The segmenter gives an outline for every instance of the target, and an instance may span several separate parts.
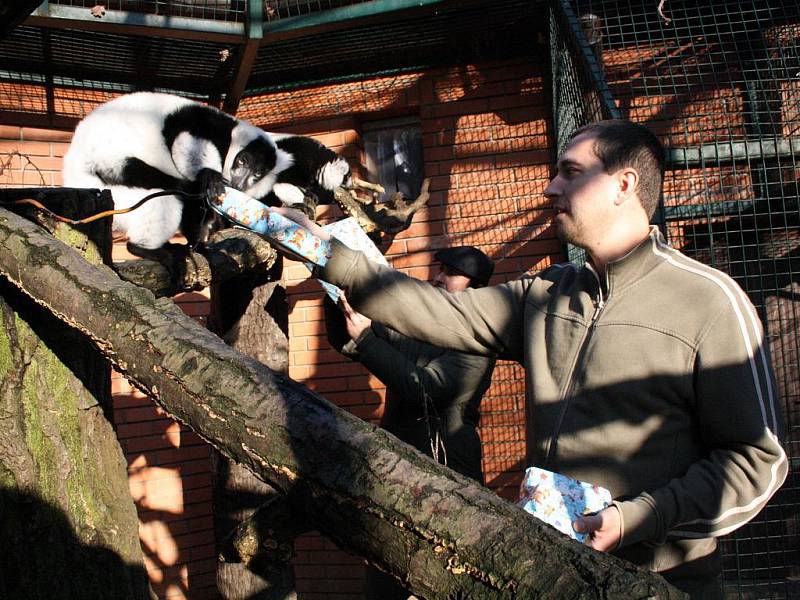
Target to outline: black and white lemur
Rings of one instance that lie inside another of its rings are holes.
[[[262,201],[275,197],[286,206],[303,203],[303,194],[296,186],[332,190],[335,186],[350,186],[350,168],[345,160],[311,138],[270,133],[207,105],[171,94],[141,92],[121,96],[96,108],[78,124],[63,163],[63,186],[110,189],[116,209],[131,207],[149,193],[165,190],[182,190],[195,196],[170,195],[154,198],[134,211],[114,217],[113,228],[128,237],[128,249],[135,255],[159,259],[159,249],[178,231],[182,232],[191,247],[206,240],[209,226],[215,219],[213,211],[206,209],[206,195],[216,196],[228,185]]]

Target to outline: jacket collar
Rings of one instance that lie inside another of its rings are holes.
[[[608,263],[606,270],[606,281],[602,285],[606,294],[618,293],[632,285],[652,271],[662,261],[653,250],[657,244],[665,244],[664,239],[657,226],[651,225],[648,237],[623,257]],[[596,274],[594,267],[587,260],[586,267]]]

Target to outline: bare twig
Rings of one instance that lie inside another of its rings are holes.
[[[39,176],[41,185],[46,186],[47,184],[42,172],[28,155],[17,150],[12,152],[3,154],[6,158],[0,160],[0,175],[7,175],[11,179],[11,167],[13,157],[17,156],[24,161],[22,168],[22,180],[24,184],[25,173],[29,165],[35,169]]]
[[[665,16],[663,12],[663,8],[666,1],[667,0],[660,0],[657,10],[659,15],[664,21],[667,26],[671,23],[671,19]]]

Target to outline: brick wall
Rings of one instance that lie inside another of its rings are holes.
[[[549,209],[542,196],[554,155],[545,65],[518,60],[499,63],[470,65],[266,95],[243,102],[238,115],[267,129],[312,135],[350,160],[355,170],[364,174],[360,129],[363,122],[397,116],[418,116],[423,134],[425,174],[431,181],[429,205],[415,215],[412,225],[381,247],[394,267],[423,280],[434,275],[433,252],[446,245],[470,244],[478,246],[497,261],[493,283],[508,281],[528,269],[540,269],[564,257],[549,228]],[[118,375],[113,376],[116,427],[129,463],[131,493],[139,510],[142,545],[151,579],[160,597],[213,598],[214,563],[209,448],[191,432],[170,419]],[[322,291],[303,265],[287,261],[284,276],[290,307],[290,375],[352,413],[376,423],[382,414],[385,387],[358,364],[344,360],[327,344],[321,307]],[[515,364],[499,363],[482,404],[481,428],[486,484],[506,498],[515,498],[525,454],[523,371]],[[363,567],[360,559],[347,555],[318,533],[308,533],[297,540],[295,564],[300,600],[362,599]],[[9,163],[0,175],[0,186],[59,185],[60,161],[70,137],[69,133],[0,126],[0,159]],[[186,294],[176,299],[187,313],[203,322],[208,307],[204,294]],[[317,214],[322,222],[342,217],[337,207],[325,206]],[[97,101],[92,97],[74,112],[84,115]],[[114,260],[125,259],[124,246],[116,246]],[[36,170],[14,151],[29,157]]]
[[[539,269],[561,259],[561,248],[549,229],[549,209],[542,195],[554,160],[554,144],[549,120],[550,106],[542,66],[523,61],[471,65],[274,94],[246,100],[237,115],[270,130],[311,135],[328,144],[363,171],[360,126],[365,122],[393,116],[418,116],[423,136],[425,175],[431,178],[429,205],[415,215],[411,227],[380,247],[392,265],[412,276],[428,280],[435,274],[434,251],[448,245],[470,244],[478,246],[497,262],[492,284],[507,281],[530,269]],[[290,305],[290,375],[356,415],[376,423],[382,414],[385,389],[381,382],[359,365],[342,359],[327,343],[321,304],[323,292],[302,264],[288,262],[284,272]],[[493,383],[482,401],[481,434],[484,450],[484,471],[487,485],[506,498],[515,498],[524,462],[525,447],[523,370],[516,364],[500,363],[494,372]],[[300,597],[304,600],[361,599],[362,563],[341,552],[330,541],[315,533],[301,538],[295,563]],[[319,208],[318,217],[323,222],[342,217],[338,208],[328,206]]]

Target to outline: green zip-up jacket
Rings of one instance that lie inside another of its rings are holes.
[[[492,353],[521,362],[526,372],[530,463],[609,488],[620,510],[623,530],[618,555],[658,572],[683,589],[712,578],[720,571],[715,538],[733,531],[756,515],[786,478],[788,461],[777,437],[781,421],[761,324],[745,293],[729,276],[688,258],[665,244],[655,227],[646,240],[622,259],[609,264],[604,282],[590,266],[558,265],[500,286],[466,290],[453,295],[373,263],[334,240],[333,257],[316,275],[347,290],[350,303],[363,313],[407,335],[435,345],[476,353]]]

